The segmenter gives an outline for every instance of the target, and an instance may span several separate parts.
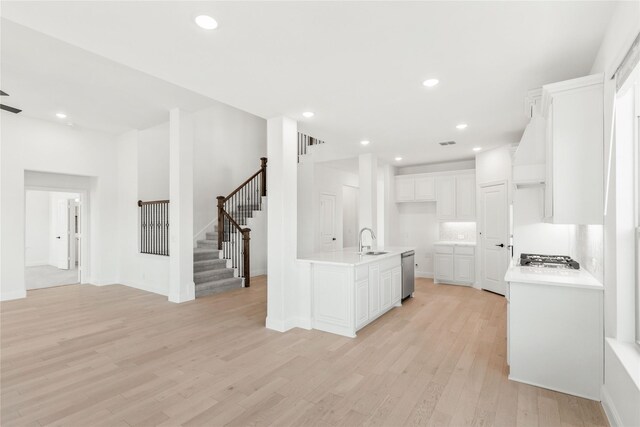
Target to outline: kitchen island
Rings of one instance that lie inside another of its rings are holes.
[[[318,253],[298,258],[301,281],[309,283],[311,302],[310,312],[311,316],[311,328],[354,338],[357,331],[396,306],[401,306],[402,283],[401,254],[414,249],[407,247],[388,247],[375,249],[375,252],[384,252],[377,255],[359,254],[354,247],[336,251]]]

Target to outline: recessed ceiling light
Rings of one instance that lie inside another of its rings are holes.
[[[369,144],[371,142],[368,140],[362,140],[360,143],[365,146]]]
[[[432,87],[436,86],[439,82],[439,80],[434,78],[430,79],[428,79],[424,81],[423,80],[423,85],[427,87]]]
[[[474,147],[473,150],[474,151],[476,152],[481,151],[482,148],[480,147]]]
[[[303,112],[302,115],[307,118],[310,118],[314,116],[314,113],[309,111],[307,112]]]
[[[466,128],[467,128],[468,125],[465,123],[461,123],[457,125],[456,124],[456,128],[462,130]]]
[[[215,29],[219,26],[218,25],[217,21],[211,17],[207,15],[200,15],[195,18],[195,20],[196,24],[200,27],[204,29],[211,30]]]
[[[402,159],[402,157],[398,156],[399,157],[395,157],[395,161],[401,161]]]
[[[57,113],[56,112],[56,117],[60,119],[63,119],[67,117],[68,116],[64,113],[61,112]]]

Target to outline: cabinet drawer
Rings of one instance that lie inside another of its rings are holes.
[[[450,245],[435,245],[435,251],[436,253],[447,254],[453,254],[454,250],[454,247]]]
[[[455,246],[455,254],[462,255],[474,255],[476,249],[472,246]]]

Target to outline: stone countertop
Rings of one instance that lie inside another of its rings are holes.
[[[415,250],[415,247],[385,247],[383,248],[376,248],[371,250],[378,251],[383,251],[388,253],[380,255],[369,255],[359,254],[356,248],[347,248],[340,250],[316,253],[306,256],[298,257],[298,262],[305,262],[335,265],[350,266],[354,266],[382,260],[400,255],[405,252]]]
[[[568,269],[537,267],[522,266],[512,263],[505,275],[505,281],[512,283],[524,283],[557,286],[574,287],[602,291],[604,285],[584,269],[574,270],[576,269]]]
[[[434,244],[434,245],[453,246],[476,246],[476,242],[474,240],[473,242],[469,241],[439,241],[435,243]]]

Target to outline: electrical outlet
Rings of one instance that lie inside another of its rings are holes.
[[[463,234],[459,234],[457,235],[459,240],[463,240],[465,239],[465,235]]]

